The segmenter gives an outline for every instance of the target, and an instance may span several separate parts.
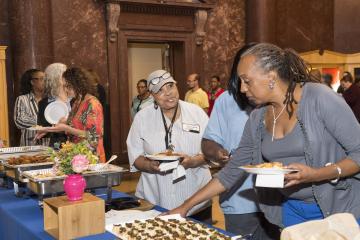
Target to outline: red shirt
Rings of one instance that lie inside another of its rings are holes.
[[[215,92],[211,91],[208,92],[209,103],[209,107],[208,114],[210,116],[216,99],[222,94],[225,90],[221,88],[218,88]]]

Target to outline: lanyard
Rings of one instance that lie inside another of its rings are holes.
[[[172,139],[171,141],[172,136],[172,132],[173,124],[174,124],[177,113],[178,106],[177,104],[176,109],[170,123],[169,127],[168,128],[166,122],[165,117],[162,110],[161,109],[162,118],[165,130],[165,143],[166,149],[173,150],[174,150],[174,146],[172,144]]]
[[[140,99],[140,101],[137,107],[136,108],[136,113],[140,111],[140,107],[142,103],[143,99]]]

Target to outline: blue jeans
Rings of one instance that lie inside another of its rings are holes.
[[[316,220],[323,219],[324,217],[318,204],[313,202],[306,202],[299,200],[292,199],[288,199],[287,201],[283,203],[282,208],[282,221],[284,226],[286,227],[305,222],[311,220]],[[360,226],[360,218],[356,220]]]

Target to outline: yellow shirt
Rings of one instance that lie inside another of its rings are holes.
[[[198,90],[194,91],[190,90],[186,93],[185,97],[185,101],[188,102],[193,103],[199,106],[204,109],[209,107],[209,105],[208,96],[206,92],[200,88]]]

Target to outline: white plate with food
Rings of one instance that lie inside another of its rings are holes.
[[[293,172],[297,172],[299,170],[295,169],[285,168],[282,163],[278,162],[272,162],[268,163],[264,163],[256,165],[248,165],[239,167],[247,172],[252,174],[269,175],[281,175]]]
[[[181,158],[180,154],[171,152],[173,153],[160,153],[152,155],[145,155],[145,157],[151,159],[151,160],[162,161],[176,161],[181,159]]]
[[[27,130],[36,131],[43,131],[47,129],[48,129],[48,127],[44,127],[39,125],[37,125],[27,128]]]
[[[44,115],[46,120],[51,124],[56,124],[63,118],[67,118],[69,113],[67,105],[64,102],[60,101],[53,101],[55,102],[51,102],[45,109]]]

